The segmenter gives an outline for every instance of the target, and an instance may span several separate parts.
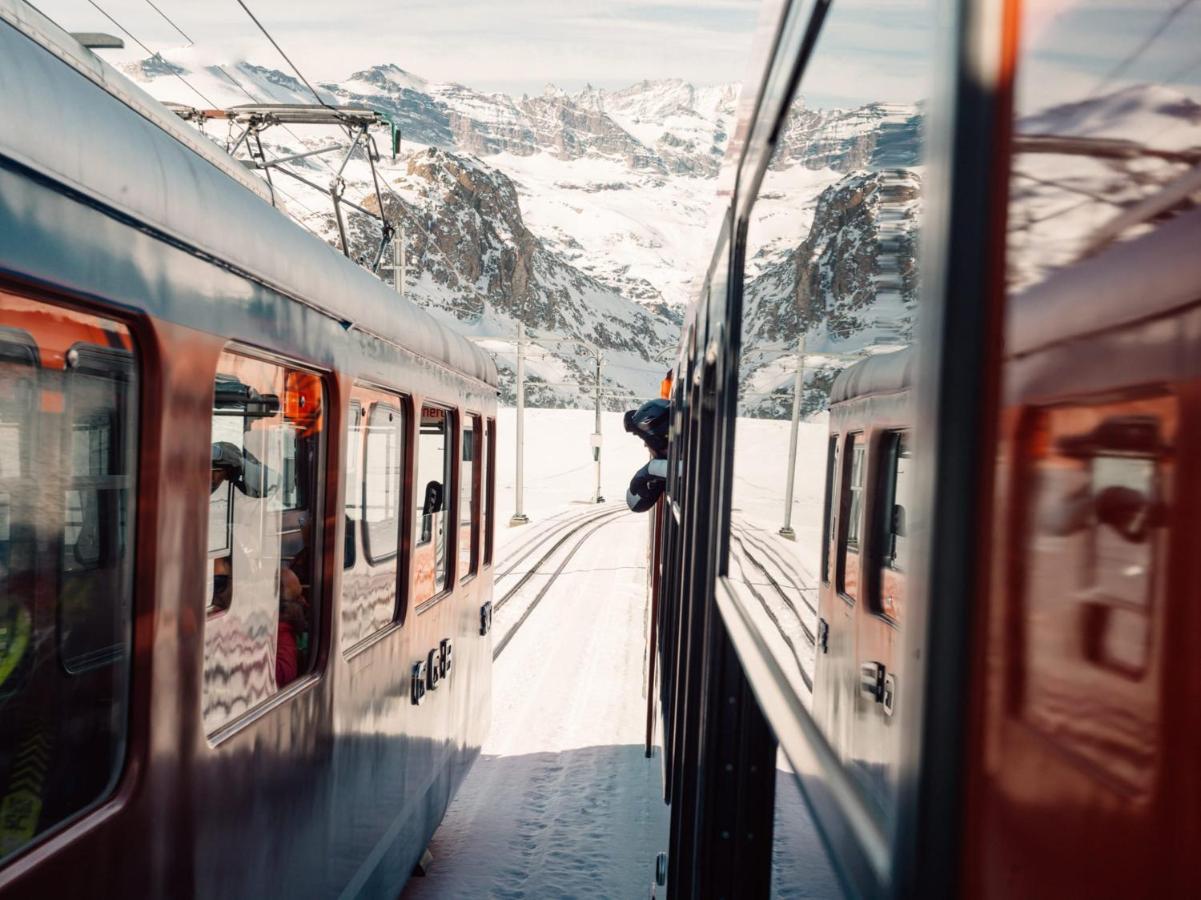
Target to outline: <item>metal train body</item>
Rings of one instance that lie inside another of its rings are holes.
[[[257,181],[29,7],[5,1],[0,9],[0,295],[0,537],[1,895],[45,897],[87,893],[132,896],[396,896],[484,740],[490,716],[492,544],[496,371],[489,358],[274,210]],[[233,459],[218,460],[221,441],[233,447]],[[432,481],[439,499],[421,507]]]
[[[768,431],[739,413],[749,387],[739,383],[750,278],[759,253],[751,218],[756,202],[779,203],[780,193],[763,188],[784,152],[785,119],[813,72],[839,73],[850,52],[830,30],[872,21],[856,1],[780,3],[767,7],[723,174],[717,241],[702,291],[689,310],[672,379],[671,465],[651,555],[655,613],[648,751],[660,749],[672,824],[665,871],[666,896],[1056,897],[1190,896],[1201,877],[1201,716],[1198,712],[1201,589],[1191,512],[1201,500],[1198,311],[1201,305],[1198,119],[1181,117],[1180,151],[1161,149],[1168,126],[1125,125],[1120,115],[1163,86],[1131,87],[1110,119],[1029,114],[1052,86],[1076,98],[1073,114],[1094,103],[1096,78],[1053,85],[1037,77],[1041,60],[1085,51],[1125,59],[1121,43],[1100,45],[1074,3],[1053,11],[1021,2],[952,4],[926,22],[938,37],[926,55],[936,81],[926,109],[920,315],[909,348],[844,367],[828,392],[828,417],[799,427],[824,430],[826,454],[797,473],[815,485],[813,569],[778,565],[774,531],[746,525],[748,481],[766,482],[774,457],[739,470],[740,439],[757,441]],[[1196,46],[1150,41],[1161,73],[1196,65]],[[795,636],[781,626],[789,572],[799,572]],[[1090,213],[1035,241],[1025,232],[1083,205]],[[1030,211],[1031,198],[1062,183],[1071,198]],[[1087,192],[1071,179],[1104,170],[1108,195]],[[799,204],[772,207],[777,217],[812,215]],[[796,649],[808,635],[813,676]],[[783,476],[768,495],[778,516]],[[1098,138],[1088,130],[1103,122],[1117,133]],[[899,19],[878,19],[882,41]],[[1059,153],[1058,170],[1037,166]],[[799,792],[805,814],[788,804]]]

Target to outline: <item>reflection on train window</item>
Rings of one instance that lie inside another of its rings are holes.
[[[741,171],[763,172],[745,221],[742,259],[740,337],[727,583],[796,687],[796,705],[809,709],[833,756],[843,760],[885,829],[892,828],[899,722],[905,710],[893,704],[894,688],[905,680],[899,621],[880,614],[873,587],[881,567],[867,564],[861,553],[877,555],[879,539],[875,483],[882,432],[909,425],[909,386],[896,359],[920,334],[919,248],[928,161],[924,139],[937,58],[937,8],[924,0],[842,0],[829,6],[795,91],[778,117],[757,124]],[[763,96],[779,97],[792,70],[786,67],[771,74]],[[797,27],[804,30],[812,8],[794,4]]]
[[[484,532],[484,565],[492,563],[494,535],[494,517],[496,469],[496,423],[494,419],[488,418],[486,430],[487,478],[482,497],[484,508],[483,514]]]
[[[352,388],[352,404],[347,446],[347,517],[346,560],[339,607],[340,647],[345,652],[403,616],[403,605],[398,603],[400,533],[406,465],[407,407],[402,398],[356,384]]]
[[[448,587],[448,544],[450,537],[447,520],[451,482],[453,443],[449,411],[439,407],[423,406],[418,440],[413,563],[415,591],[414,602],[420,604]]]
[[[1162,228],[1194,245],[1196,225],[1179,221],[1196,209],[1201,121],[1198,115],[1198,36],[1201,32],[1201,7],[1194,3],[1146,3],[1139,0],[1114,0],[1101,9],[1086,0],[1062,0],[1049,9],[1034,3],[1023,8],[1021,61],[1017,68],[1006,268],[1011,289],[1020,292],[1048,280],[1056,271],[1069,268]]]
[[[841,513],[844,520],[842,527],[837,568],[838,590],[847,598],[855,601],[858,597],[860,544],[860,536],[862,525],[865,454],[864,435],[860,433],[850,436],[848,441],[847,462],[843,470],[843,483]]]
[[[878,507],[880,542],[880,570],[878,574],[878,609],[894,620],[900,620],[903,609],[906,583],[904,575],[907,568],[908,534],[907,518],[911,507],[910,499],[912,470],[907,433],[894,431],[886,433],[883,440],[882,452],[880,501]]]
[[[460,482],[458,550],[460,578],[465,578],[476,572],[478,559],[478,536],[479,510],[477,504],[480,493],[480,479],[481,473],[479,445],[482,434],[479,416],[468,416],[461,434],[461,459],[459,477]]]
[[[7,857],[48,831],[100,802],[114,787],[124,753],[132,622],[133,551],[138,393],[138,363],[128,329],[112,321],[0,292],[0,701],[4,726],[0,731],[0,779],[8,787],[0,809],[0,858]]]
[[[210,613],[205,624],[203,718],[207,734],[214,732],[312,669],[316,659],[321,516],[315,500],[319,495],[325,389],[319,376],[292,367],[227,351],[218,360],[212,411],[210,518],[206,588]]]
[[[1177,405],[1173,397],[1153,397],[1128,401],[1054,407],[1032,415],[1024,441],[1027,469],[1014,483],[1024,494],[1027,519],[1015,537],[1023,548],[1025,644],[1019,670],[1024,673],[1019,700],[1024,718],[1053,736],[1058,744],[1129,784],[1141,786],[1153,770],[1148,759],[1157,722],[1152,669],[1157,666],[1155,621],[1161,598],[1172,492]],[[1131,723],[1127,729],[1096,729],[1095,720],[1109,716]],[[1079,716],[1080,709],[1092,710],[1089,717]]]

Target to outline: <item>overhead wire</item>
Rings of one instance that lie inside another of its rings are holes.
[[[1122,74],[1161,37],[1175,20],[1195,0],[1179,0],[1176,5],[1168,9],[1159,23],[1145,39],[1132,51],[1115,65],[1105,77],[1101,79],[1091,93],[1091,98],[1096,96]]]
[[[151,0],[144,1],[161,17],[170,24],[172,28],[188,41],[190,46],[195,46],[195,41],[185,32],[161,9]]]
[[[153,58],[163,59],[160,53],[152,50],[143,42],[134,35],[97,3],[93,0],[86,1],[99,12],[115,26]],[[178,72],[172,69],[171,74],[182,82],[194,93],[203,100],[209,108],[215,108],[216,104],[207,97]]]
[[[320,95],[257,17],[254,14],[243,0],[235,0],[292,69],[295,74],[314,96],[321,105],[331,110],[335,108],[325,101]]]

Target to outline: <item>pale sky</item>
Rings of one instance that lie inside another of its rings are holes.
[[[753,0],[375,0],[246,0],[247,4],[311,81],[336,81],[368,65],[389,62],[432,81],[456,81],[481,90],[538,93],[549,82],[571,91],[587,84],[615,89],[639,80],[677,77],[702,85],[743,79],[759,4]],[[242,59],[286,71],[287,67],[234,0],[153,0],[196,44],[195,55],[206,62]],[[96,0],[99,5],[150,48],[172,59],[188,42],[145,0]],[[36,6],[69,31],[118,31],[86,0],[35,0]],[[146,55],[127,38],[128,53],[103,52],[106,59],[117,63]]]

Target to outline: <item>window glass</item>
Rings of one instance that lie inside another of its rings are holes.
[[[363,452],[362,434],[363,428],[363,411],[360,401],[353,399],[349,412],[345,456],[345,494],[344,513],[345,521],[343,569],[352,569],[356,565],[359,545],[358,524],[362,517],[363,493],[363,482],[360,469]]]
[[[849,437],[846,464],[843,470],[843,486],[841,502],[843,528],[840,542],[837,572],[838,588],[841,594],[851,600],[858,599],[860,542],[863,500],[863,481],[866,464],[864,438],[862,434],[856,434]]]
[[[316,658],[320,541],[318,498],[322,448],[324,388],[319,376],[292,367],[227,351],[219,359],[214,391],[211,450],[211,486],[207,580],[208,615],[205,627],[203,717],[206,733],[212,733],[311,670]]]
[[[449,411],[439,407],[423,406],[418,441],[413,560],[415,592],[414,602],[420,604],[447,588],[449,531],[447,521],[451,482],[453,444]]]
[[[878,603],[879,611],[896,621],[900,620],[904,604],[906,580],[909,517],[911,504],[910,495],[912,474],[908,435],[904,432],[889,432],[884,437],[882,449],[883,461],[880,478],[880,499],[876,514],[879,519],[880,547],[879,551],[880,567],[877,577]]]
[[[401,398],[356,384],[352,389],[352,413],[347,445],[347,491],[348,545],[357,541],[363,551],[348,557],[342,580],[339,609],[340,647],[346,651],[403,616],[403,605],[398,602],[400,561],[399,548],[405,474],[406,407]]]
[[[404,466],[403,453],[404,425],[402,412],[394,405],[377,402],[371,406],[365,442],[365,473],[363,491],[363,512],[365,553],[373,565],[394,558],[397,552],[400,520],[400,505]]]
[[[129,331],[115,322],[0,292],[0,716],[0,778],[7,787],[0,805],[0,859],[8,856],[44,833],[102,800],[114,787],[124,753],[132,624],[133,548],[138,392],[137,361]]]
[[[860,572],[874,580],[875,571],[859,563],[878,537],[866,516],[875,508],[866,478],[876,469],[863,435],[909,423],[911,382],[903,359],[919,358],[923,211],[929,164],[926,151],[927,117],[938,61],[939,12],[928,0],[841,0],[828,6],[796,88],[776,118],[755,127],[738,189],[754,190],[753,205],[735,228],[741,284],[730,295],[738,300],[738,402],[734,434],[728,586],[758,623],[762,640],[789,679],[797,706],[811,710],[814,723],[872,802],[884,831],[891,829],[902,709],[895,708],[882,686],[905,683],[898,625],[864,601]],[[812,5],[791,4],[786,44],[796,47],[811,21]],[[770,74],[763,109],[771,110],[794,71],[786,65]]]
[[[838,454],[838,436],[828,438],[825,479],[825,498],[823,506],[823,520],[821,562],[822,578],[823,582],[829,583],[829,552],[833,542],[833,529],[836,521],[832,514],[833,490]]]
[[[486,448],[487,456],[487,476],[485,485],[482,492],[484,507],[483,519],[484,523],[484,561],[486,566],[492,562],[494,534],[494,517],[496,466],[496,423],[494,419],[487,419],[487,430]]]
[[[459,527],[458,547],[460,578],[475,573],[477,567],[479,511],[476,500],[480,496],[481,458],[479,443],[482,437],[479,416],[468,416],[466,424],[461,434],[460,470]]]

